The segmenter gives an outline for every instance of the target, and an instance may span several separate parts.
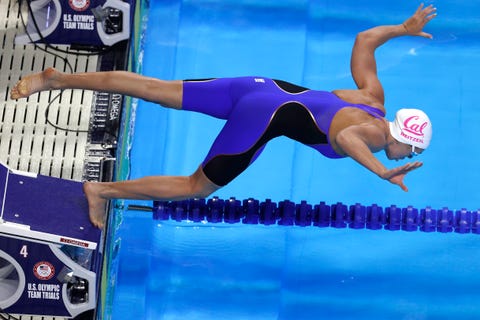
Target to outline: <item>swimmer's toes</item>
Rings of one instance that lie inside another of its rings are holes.
[[[27,83],[22,81],[19,85],[18,90],[19,97],[28,97],[31,93],[29,86]]]
[[[11,97],[14,99],[25,98],[34,93],[32,89],[31,91],[30,85],[28,77],[27,79],[23,79],[18,82],[12,90],[11,93]]]
[[[10,94],[10,98],[13,99],[18,99],[19,97],[18,90],[17,92],[16,87],[15,87],[11,89]]]
[[[95,215],[90,214],[92,215],[90,215],[90,220],[93,225],[98,228],[102,228],[103,227],[103,223],[102,219]]]
[[[18,99],[23,97],[22,92],[21,86],[24,86],[20,83],[22,82],[20,82],[16,84],[16,86],[11,89],[10,97],[13,99]]]

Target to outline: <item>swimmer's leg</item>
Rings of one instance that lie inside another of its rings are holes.
[[[251,77],[243,77],[239,78],[220,78],[193,80],[185,80],[183,86],[183,102],[182,109],[201,113],[221,119],[225,120],[229,118],[237,103],[252,92]]]
[[[53,68],[48,68],[42,72],[26,76],[19,81],[11,90],[11,99],[25,98],[37,92],[48,90],[65,89],[77,89],[92,90],[116,93],[132,96],[157,103],[170,108],[180,109],[182,105],[183,81],[167,81],[149,77],[130,72],[124,71],[93,72],[70,74],[61,72]]]
[[[252,95],[244,96],[242,100],[232,111],[227,121],[221,131],[217,136],[202,164],[204,172],[209,179],[217,185],[223,186],[229,183],[245,170],[256,160],[263,150],[268,141],[282,134],[279,130],[278,126],[271,126],[274,122],[276,111],[279,107],[276,101],[272,99],[269,94],[254,94]]]
[[[104,226],[105,213],[105,209],[107,201],[113,199],[163,200],[182,200],[197,197],[204,198],[220,188],[208,179],[200,167],[190,176],[150,176],[132,180],[115,182],[86,182],[84,185],[84,191],[88,201],[89,207],[89,212],[91,223],[100,228]]]

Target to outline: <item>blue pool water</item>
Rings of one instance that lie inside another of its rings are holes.
[[[120,240],[112,319],[480,319],[479,293],[480,245],[478,235],[334,229],[327,228],[178,223],[152,220],[151,214],[125,210],[118,214],[124,217],[115,237]],[[425,30],[434,34],[434,40],[406,37],[393,40],[377,51],[378,72],[386,93],[387,118],[391,119],[399,107],[421,107],[430,115],[435,129],[431,147],[419,158],[425,166],[407,176],[408,194],[374,176],[349,159],[329,160],[309,148],[283,138],[271,141],[260,158],[236,180],[214,195],[228,197],[300,201],[354,204],[354,203],[460,209],[478,209],[480,171],[476,169],[480,151],[476,133],[480,110],[475,99],[480,68],[480,19],[476,16],[479,6],[472,1],[427,1],[438,6],[439,15]],[[349,68],[350,52],[356,33],[374,25],[400,23],[417,8],[417,1],[238,0],[170,1],[150,0],[140,62],[142,74],[165,79],[175,79],[254,75],[281,79],[316,89],[329,90],[354,87]],[[223,122],[201,115],[164,109],[151,103],[139,102],[134,115],[134,133],[130,155],[129,179],[153,174],[184,175],[192,173],[198,167]],[[379,153],[380,160],[389,167],[398,166]]]

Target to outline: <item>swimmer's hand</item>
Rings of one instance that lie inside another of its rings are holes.
[[[403,26],[406,30],[408,35],[420,36],[431,39],[433,38],[431,34],[422,31],[423,27],[431,20],[436,16],[436,9],[432,4],[424,8],[423,2],[417,9],[413,16],[407,19],[403,24]]]
[[[399,186],[403,191],[408,192],[408,189],[403,182],[404,178],[405,177],[407,173],[420,167],[424,164],[421,162],[415,161],[417,162],[408,163],[402,166],[398,167],[388,170],[380,176],[384,179],[387,180],[393,184],[395,184]]]

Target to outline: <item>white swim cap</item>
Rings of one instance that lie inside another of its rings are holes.
[[[432,127],[431,122],[427,115],[423,111],[416,109],[400,109],[396,114],[395,120],[393,122],[389,122],[390,132],[391,134],[397,141],[423,149],[425,149],[429,146],[432,134]]]

